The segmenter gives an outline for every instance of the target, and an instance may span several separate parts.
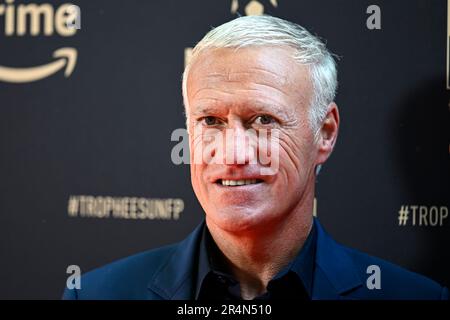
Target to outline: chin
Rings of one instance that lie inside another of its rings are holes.
[[[230,207],[219,209],[215,209],[214,212],[207,213],[207,219],[221,229],[230,232],[236,233],[266,228],[277,219],[273,209],[269,210],[266,208],[254,208],[235,206],[228,206]]]

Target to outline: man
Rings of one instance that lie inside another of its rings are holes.
[[[381,260],[337,244],[312,216],[315,180],[320,167],[332,153],[338,135],[339,115],[337,105],[333,102],[337,85],[337,74],[334,60],[322,42],[298,25],[270,16],[251,16],[237,18],[209,32],[195,47],[183,78],[183,92],[191,152],[191,179],[194,190],[206,214],[205,222],[180,243],[135,255],[83,275],[81,290],[65,290],[64,299],[213,299],[224,300],[259,299],[448,299],[447,289],[428,279]],[[373,286],[368,285],[368,266],[379,268],[381,282]],[[261,154],[268,155],[268,161],[262,161]]]

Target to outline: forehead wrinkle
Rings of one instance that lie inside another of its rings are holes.
[[[274,79],[276,83],[283,85],[287,83],[288,81],[288,77],[289,76],[280,74],[278,69],[275,71],[269,70],[271,69],[256,67],[248,67],[248,71],[238,71],[231,73],[238,76],[241,75],[251,75],[255,74],[259,77],[261,72],[263,74],[263,78],[267,78]]]
[[[208,114],[218,114],[223,113],[224,109],[218,106],[216,106],[220,104],[220,100],[211,98],[212,99],[204,99],[206,100],[211,100],[216,101],[216,103],[210,104],[206,104],[200,105],[195,107],[196,110],[192,112],[192,115],[197,116]]]
[[[203,98],[204,102],[194,106],[195,111],[191,112],[193,116],[215,115],[224,114],[228,114],[233,111],[237,114],[244,114],[248,112],[257,113],[277,115],[287,120],[294,117],[295,110],[291,110],[283,105],[279,105],[278,102],[271,103],[267,103],[268,99],[262,100],[261,99],[241,102],[225,102],[221,99],[213,98]]]
[[[299,106],[304,104],[309,105],[307,92],[302,92],[311,86],[309,79],[309,67],[299,64],[294,60],[269,60],[266,64],[265,60],[249,58],[244,55],[236,62],[232,64],[228,63],[228,55],[218,55],[218,58],[199,60],[195,63],[196,67],[191,69],[191,76],[198,72],[199,74],[191,85],[192,94],[188,94],[193,106],[205,106],[216,105],[215,112],[222,114],[232,107],[241,107],[245,104],[254,110],[275,112],[291,117],[296,115]],[[264,108],[256,106],[255,99],[262,99],[268,107]],[[204,108],[200,110],[194,113],[201,113],[208,110]],[[235,99],[236,94],[243,94]],[[220,64],[224,56],[224,63]],[[249,97],[245,96],[247,90]],[[282,106],[277,108],[278,104]]]
[[[309,71],[308,66],[300,64],[296,61],[293,55],[293,49],[288,47],[278,48],[280,47],[266,48],[243,48],[241,52],[237,52],[229,48],[224,48],[213,50],[209,50],[202,53],[205,59],[195,59],[195,63],[191,65],[191,73],[195,73],[192,70],[197,69],[201,72],[206,71],[205,77],[230,79],[233,75],[252,74],[261,73],[268,77],[274,78],[279,83],[283,84],[291,81],[295,81],[291,70],[305,67]],[[265,59],[268,50],[272,51],[269,55],[276,56],[276,59],[267,60]],[[231,56],[238,56],[237,60],[231,65],[227,63]],[[279,59],[279,54],[286,55],[288,59]],[[249,58],[247,51],[255,52]]]
[[[244,82],[260,82],[269,84],[286,85],[289,81],[287,76],[261,68],[249,67],[247,71],[241,71],[225,70],[221,72],[208,73],[204,78],[203,76],[204,81],[211,82],[224,81],[229,83]],[[253,72],[252,70],[256,70],[258,72]]]
[[[213,114],[222,114],[223,110],[220,109],[225,105],[238,108],[241,107],[258,111],[263,111],[267,113],[271,113],[275,111],[278,114],[282,114],[286,117],[293,117],[295,113],[292,109],[296,109],[300,101],[306,99],[305,94],[299,91],[296,92],[295,96],[289,95],[281,89],[264,84],[258,83],[254,86],[263,87],[267,87],[276,91],[276,96],[286,97],[289,99],[278,99],[266,90],[262,90],[254,87],[248,88],[241,88],[237,90],[224,88],[216,89],[211,87],[198,89],[191,98],[193,109],[199,109],[195,106],[211,107],[207,111]],[[240,102],[233,101],[237,94],[241,94],[247,92],[251,94],[256,93],[261,93],[261,96],[248,96]],[[204,114],[205,107],[192,114]],[[205,94],[199,97],[198,95],[210,90],[212,90],[212,95]],[[290,109],[287,104],[292,104]],[[309,101],[305,101],[307,106]]]
[[[249,85],[252,87],[242,90],[254,91],[259,92],[264,91],[265,88],[269,88],[270,90],[274,90],[286,96],[286,97],[290,97],[290,94],[283,90],[284,86],[280,87],[277,87],[267,83],[261,82],[254,82]]]
[[[221,99],[213,97],[219,93],[223,95],[231,95],[235,94],[235,90],[229,89],[229,90],[222,88],[219,89],[213,86],[209,85],[205,87],[201,87],[198,89],[190,96],[191,100],[195,100],[196,99],[201,101],[202,100],[214,100],[221,101]],[[199,99],[198,96],[201,92],[202,95],[204,91],[211,91],[214,93],[209,95],[207,93],[203,98],[201,95]]]
[[[284,90],[284,87],[292,83],[298,82],[288,75],[282,75],[276,72],[262,68],[254,67],[249,67],[247,71],[234,71],[229,69],[225,72],[208,72],[200,81],[199,86],[205,88],[217,88],[222,91],[230,93],[226,88],[218,88],[222,84],[239,84],[248,87],[248,90],[258,90],[258,86],[266,87],[280,92],[289,98],[293,95]],[[198,92],[196,91],[193,96],[195,96]],[[255,70],[258,72],[253,72]]]
[[[279,84],[275,84],[272,82],[248,80],[249,81],[243,81],[239,79],[230,80],[230,79],[225,80],[226,84],[240,84],[239,88],[229,88],[226,86],[219,85],[224,82],[223,79],[219,79],[214,75],[215,81],[208,81],[205,79],[202,80],[199,86],[200,88],[195,91],[191,96],[193,100],[201,92],[205,90],[216,90],[226,94],[235,94],[236,90],[241,91],[251,91],[256,92],[267,93],[265,89],[273,90],[278,92],[282,94],[287,97],[291,98],[291,94],[282,89],[284,89],[285,85],[281,83]],[[207,78],[208,76],[204,77]]]

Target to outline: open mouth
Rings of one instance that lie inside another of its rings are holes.
[[[263,182],[263,180],[259,179],[253,179],[233,180],[219,179],[215,182],[218,184],[224,186],[238,186],[249,185],[258,184]]]

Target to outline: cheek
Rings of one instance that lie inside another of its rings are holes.
[[[189,139],[190,163],[191,183],[193,187],[194,191],[198,197],[202,197],[203,193],[202,189],[204,185],[202,177],[205,169],[203,164],[196,158],[197,153],[196,150],[201,142],[201,136],[193,134],[189,134]]]
[[[303,131],[297,130],[288,134],[284,134],[280,136],[280,167],[290,179],[299,176],[303,176],[310,166],[313,166],[312,162],[314,150],[314,146],[312,138],[310,135],[305,135]]]
[[[207,202],[208,196],[207,184],[205,183],[203,178],[204,174],[204,169],[201,165],[191,164],[190,166],[191,178],[191,184],[196,197],[202,205]]]
[[[203,180],[203,175],[204,169],[202,165],[195,164],[191,164],[190,168],[191,174],[191,181],[193,185],[194,189],[200,191],[201,187],[205,184]]]

